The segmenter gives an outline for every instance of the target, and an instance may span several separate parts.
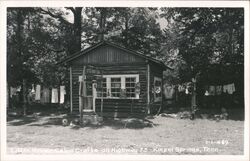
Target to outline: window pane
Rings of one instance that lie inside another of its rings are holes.
[[[111,78],[111,97],[120,97],[120,93],[121,83],[121,78]]]
[[[133,98],[136,96],[135,91],[135,89],[136,77],[127,77],[125,80],[126,95],[126,97]]]
[[[111,78],[111,82],[120,82],[121,80],[121,78]]]
[[[130,83],[126,83],[126,87],[130,87]]]

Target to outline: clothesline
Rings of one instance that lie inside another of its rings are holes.
[[[59,89],[55,88],[53,88],[50,90],[49,88],[45,87],[42,89],[41,85],[36,85],[35,92],[34,90],[35,94],[35,100],[40,102],[43,103],[58,103],[63,104],[65,100],[65,95],[66,93],[65,86],[60,86]],[[60,101],[58,98],[59,94],[60,96]]]
[[[163,87],[164,87],[163,91],[166,99],[170,99],[174,98],[174,96],[176,92],[183,93],[187,95],[191,94],[192,89],[192,84],[191,82],[188,82],[184,83],[176,85],[165,84]],[[211,96],[220,95],[223,93],[232,94],[236,91],[234,82],[229,84],[219,85],[206,85],[205,88],[204,96]]]
[[[233,94],[236,90],[235,91],[235,87],[234,83],[229,84],[216,86],[211,85],[213,86],[206,86],[206,90],[204,94],[206,96],[212,95],[211,96],[217,95],[221,95],[222,93]]]

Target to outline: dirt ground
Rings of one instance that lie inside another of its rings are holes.
[[[7,123],[7,152],[13,154],[43,154],[54,153],[67,154],[71,153],[82,154],[155,154],[157,155],[162,154],[167,155],[186,154],[203,155],[222,154],[243,155],[244,121],[224,120],[219,121],[204,119],[197,119],[193,120],[172,118],[160,116],[154,116],[145,120],[137,119],[128,119],[104,120],[103,124],[99,125],[89,125],[79,128],[73,128],[70,126],[62,126],[61,120],[66,114],[52,113],[54,114],[34,115],[30,115],[23,117],[9,117]]]

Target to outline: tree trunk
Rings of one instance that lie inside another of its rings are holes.
[[[125,45],[128,46],[129,44],[128,36],[129,24],[129,16],[128,12],[125,16]]]
[[[26,81],[27,80],[23,79],[23,85],[22,83],[23,93],[23,115],[26,115],[27,113],[27,94]]]
[[[74,15],[74,20],[73,29],[74,39],[75,41],[71,43],[74,44],[75,44],[74,51],[71,52],[73,53],[77,52],[81,50],[81,38],[82,28],[81,24],[82,20],[81,14],[82,10],[82,7],[76,7],[74,13],[73,11]]]
[[[17,50],[17,54],[19,57],[21,62],[24,63],[23,48],[23,32],[24,28],[23,27],[24,21],[24,17],[22,9],[18,9],[17,12],[17,29],[16,33],[17,37],[17,44],[18,48]],[[23,99],[23,111],[24,115],[26,115],[27,109],[27,105],[26,92],[27,94],[26,87],[26,81],[23,74],[24,70],[24,66],[23,65],[21,71],[22,71],[21,75],[22,73],[22,87],[23,93],[22,91]]]
[[[106,8],[101,8],[100,11],[100,15],[99,30],[99,40],[102,41],[104,40],[104,35],[106,28],[105,30],[106,20],[106,12],[107,12]]]

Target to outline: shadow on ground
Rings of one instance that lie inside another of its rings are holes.
[[[75,115],[70,115],[68,111],[57,106],[45,105],[37,105],[31,108],[30,109],[29,114],[25,116],[19,115],[9,115],[8,113],[7,121],[7,125],[14,126],[20,126],[24,125],[31,126],[38,126],[45,127],[62,126],[63,128],[62,120],[67,118],[68,122],[68,123],[66,127],[71,127],[72,129],[89,128],[93,129],[109,127],[113,129],[126,129],[124,128],[132,129],[136,129],[151,128],[157,126],[159,126],[151,121],[151,119],[153,120],[153,117],[150,119],[150,117],[144,118],[124,118],[118,119],[110,118],[106,118],[101,122],[94,124],[88,122],[81,126],[80,127],[77,123],[72,126],[68,124],[70,124],[70,122],[73,122],[78,119],[79,121],[79,116]],[[238,111],[240,110],[230,110],[229,113],[229,119],[232,120],[244,120],[244,110]],[[207,114],[209,116],[207,117],[208,120],[210,115],[212,116],[212,114]],[[205,113],[207,112],[203,111],[201,111]]]
[[[157,124],[156,124],[151,121],[147,119],[137,118],[127,118],[119,119],[105,118],[101,124],[97,125],[93,124],[88,124],[84,126],[90,128],[94,129],[106,127],[110,127],[114,129],[125,129],[123,128],[132,129],[136,129],[151,128],[159,125]]]
[[[69,123],[78,119],[79,121],[79,115],[70,115],[68,111],[64,110],[61,109],[56,106],[46,105],[36,105],[30,109],[28,114],[24,116],[20,114],[21,112],[17,110],[9,112],[8,114],[7,121],[7,125],[12,126],[20,126],[24,125],[31,126],[37,126],[46,127],[61,126],[63,127],[62,121],[63,119],[67,119],[69,124],[65,127],[69,127],[73,129],[88,128],[95,129],[100,128],[109,127],[113,129],[122,129],[126,128],[131,129],[137,129],[150,128],[156,126],[158,126],[148,119],[140,118],[123,118],[119,119],[109,118],[104,118],[103,121],[98,123],[94,124],[88,122],[81,126],[77,124],[70,126]],[[17,113],[15,114],[13,116],[13,113]],[[21,110],[23,109],[18,109]]]
[[[87,123],[81,126],[80,126],[76,124],[73,126],[68,124],[68,125],[64,127],[71,127],[72,129],[87,128],[96,129],[100,128],[109,127],[113,129],[122,129],[126,128],[131,129],[136,129],[151,128],[155,126],[157,126],[157,124],[155,124],[151,121],[146,119],[133,118],[113,119],[109,118],[105,118],[102,122],[95,124]],[[28,116],[24,116],[15,118],[14,117],[8,118],[8,125],[13,126],[19,126],[23,125],[32,126],[50,127],[57,126],[62,126],[63,128],[62,121],[64,119],[68,119],[71,123],[71,119],[72,120],[78,119],[78,117],[73,118],[70,116],[64,114],[62,115],[57,115],[53,114],[52,116],[36,116],[32,115]]]
[[[44,122],[48,121],[51,125],[55,125],[58,124],[59,126],[59,118],[62,118],[68,111],[64,109],[62,109],[60,108],[62,107],[49,104],[45,104],[43,105],[39,104],[35,104],[31,106],[30,106],[27,112],[27,115],[23,115],[23,113],[22,108],[12,109],[8,109],[7,114],[7,124],[10,125],[14,126],[27,125],[32,125],[36,124],[42,126]],[[60,123],[61,125],[61,120]]]

